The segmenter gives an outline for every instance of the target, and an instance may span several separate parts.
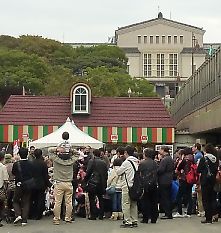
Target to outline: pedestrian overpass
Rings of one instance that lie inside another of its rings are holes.
[[[177,134],[189,134],[195,137],[195,138],[204,139],[205,143],[209,141],[214,143],[221,144],[221,50],[219,47],[215,53],[210,56],[188,80],[183,86],[175,98],[170,110],[172,116],[176,124]]]

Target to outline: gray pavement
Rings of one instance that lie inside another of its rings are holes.
[[[0,227],[0,233],[69,233],[73,232],[80,233],[123,233],[134,232],[138,233],[142,232],[157,233],[207,233],[220,232],[221,228],[221,220],[217,223],[210,225],[205,225],[200,223],[200,218],[196,216],[191,217],[193,218],[187,219],[160,220],[155,224],[139,224],[138,228],[127,229],[123,229],[119,227],[122,221],[98,220],[94,221],[90,221],[85,219],[77,218],[76,221],[71,224],[62,223],[58,226],[52,224],[52,217],[47,217],[42,220],[38,221],[28,221],[28,225],[23,227],[19,226],[14,226],[10,224],[4,224],[4,227]]]

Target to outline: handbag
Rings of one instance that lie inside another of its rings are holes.
[[[116,189],[115,186],[111,186],[107,188],[106,191],[106,192],[108,195],[112,195],[116,193]]]
[[[86,188],[87,192],[92,193],[96,193],[96,192],[99,182],[96,175],[93,173],[88,181],[88,184],[87,182]]]
[[[34,178],[30,178],[30,179],[23,181],[21,184],[22,189],[26,191],[30,191],[36,188],[36,183]]]
[[[0,201],[3,202],[6,200],[6,192],[3,186],[1,189],[0,187]]]
[[[37,186],[34,178],[32,176],[32,178],[25,180],[21,182],[21,188],[25,191],[30,191],[36,188],[36,186]],[[21,167],[21,165],[19,161],[18,164],[18,168],[20,175],[21,180],[23,180],[22,172]]]

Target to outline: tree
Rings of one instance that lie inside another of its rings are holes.
[[[116,68],[116,67],[109,69],[106,67],[98,67],[93,69],[88,67],[87,71],[87,75],[83,77],[83,79],[82,80],[88,83],[92,90],[92,95],[97,96],[120,96],[124,97],[128,96],[128,89],[131,88],[132,92],[132,96],[156,96],[156,95],[153,91],[153,85],[149,84],[148,80],[142,79],[138,80],[134,78],[131,77],[126,71],[121,68]]]
[[[132,90],[132,96],[154,96],[153,87],[143,78],[136,79],[131,77],[126,70],[127,59],[123,50],[116,46],[100,45],[102,46],[82,47],[74,48],[69,45],[66,45],[54,40],[46,39],[39,36],[30,36],[28,35],[15,38],[8,36],[0,36],[0,93],[1,103],[4,104],[7,98],[12,94],[21,94],[23,85],[29,94],[42,95],[57,95],[68,96],[71,86],[77,82],[87,82],[90,86],[94,96],[128,96],[128,88]]]
[[[6,99],[12,94],[17,94],[21,91],[23,86],[32,94],[40,94],[44,86],[44,84],[50,70],[49,68],[42,59],[35,55],[28,55],[21,51],[15,50],[0,49],[0,84],[2,104],[4,104],[5,99]],[[4,92],[7,96],[2,96]]]

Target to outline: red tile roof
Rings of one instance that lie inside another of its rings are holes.
[[[160,98],[145,98],[141,97],[137,98],[119,97],[92,97],[91,108],[91,115],[71,115],[71,105],[69,97],[32,96],[11,95],[9,99],[0,113],[0,124],[29,125],[62,125],[66,120],[68,116],[73,119],[77,126],[101,126],[136,127],[175,127],[174,123],[170,117]]]

